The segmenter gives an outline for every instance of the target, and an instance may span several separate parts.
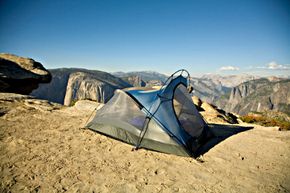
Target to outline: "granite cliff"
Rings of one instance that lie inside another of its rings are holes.
[[[91,70],[72,68],[62,68],[60,69],[54,69],[50,70],[52,75],[52,80],[50,84],[41,84],[38,89],[32,92],[31,95],[41,99],[43,99],[62,104],[69,105],[75,100],[86,99],[96,100],[98,102],[105,102],[112,96],[115,89],[120,88],[131,87],[131,85],[123,80],[105,72],[95,70]]]
[[[101,103],[105,103],[113,96],[114,92],[116,89],[125,87],[131,85],[129,85],[111,82],[109,78],[107,79],[100,79],[99,74],[82,72],[76,72],[71,74],[70,75],[70,76],[67,84],[65,98],[64,99],[64,105],[71,105],[74,101],[86,99],[93,100]]]
[[[232,89],[229,95],[224,95],[217,101],[217,105],[229,112],[237,113],[243,115],[253,111],[261,112],[269,110],[279,111],[284,112],[289,114],[290,104],[290,80],[273,79],[261,78],[262,79],[253,80],[243,83]]]

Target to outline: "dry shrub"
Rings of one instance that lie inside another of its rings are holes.
[[[243,122],[252,123],[261,125],[266,126],[277,126],[282,130],[290,130],[290,122],[284,120],[280,120],[276,118],[265,117],[261,115],[253,114],[247,114],[249,115],[241,116],[240,118]]]

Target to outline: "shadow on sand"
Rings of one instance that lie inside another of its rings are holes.
[[[254,127],[244,127],[232,125],[211,124],[208,124],[209,134],[207,138],[205,143],[196,151],[195,156],[197,157],[206,153],[207,152],[216,145],[231,136],[239,133],[242,132],[252,129]]]

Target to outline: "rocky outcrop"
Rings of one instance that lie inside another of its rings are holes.
[[[38,89],[32,92],[31,95],[37,98],[43,99],[62,104],[71,104],[72,100],[85,99],[97,100],[97,102],[103,102],[108,100],[108,96],[112,94],[114,90],[118,88],[122,88],[131,87],[131,85],[123,80],[105,72],[94,70],[90,70],[74,68],[62,68],[60,69],[54,69],[50,70],[52,75],[52,80],[50,84],[41,84]],[[92,93],[94,89],[97,93]],[[70,78],[71,78],[69,85],[68,83]],[[97,86],[96,89],[92,87]],[[82,79],[83,83],[80,82]],[[64,101],[66,97],[66,102]],[[79,73],[77,77],[77,73]],[[107,93],[103,93],[106,91]]]
[[[8,92],[24,94],[29,94],[33,90],[37,88],[39,83],[49,83],[51,79],[51,74],[43,67],[41,63],[37,62],[34,60],[29,58],[25,58],[10,54],[0,54],[0,92]]]
[[[213,105],[203,101],[196,96],[194,96],[193,95],[192,100],[196,107],[203,117],[208,123],[224,123],[237,124],[238,122],[238,118],[234,114],[225,112],[225,111]]]
[[[76,102],[72,107],[76,109],[76,110],[85,111],[94,112],[92,111],[98,110],[104,106],[104,104],[102,103],[100,103],[88,100],[80,100]]]
[[[290,113],[289,111],[290,101],[290,80],[279,80],[275,79],[275,80],[263,78],[263,79],[254,80],[243,83],[238,86],[233,88],[228,98],[226,97],[222,98],[217,102],[219,106],[227,111],[232,112],[239,114],[244,115],[252,111],[263,112],[263,111],[272,110],[281,111],[286,113]]]

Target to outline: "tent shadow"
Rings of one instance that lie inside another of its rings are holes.
[[[206,142],[197,149],[195,153],[195,157],[197,157],[206,153],[212,148],[219,143],[228,138],[239,133],[253,129],[253,127],[245,127],[233,125],[212,124],[208,124],[209,135],[207,137]]]

